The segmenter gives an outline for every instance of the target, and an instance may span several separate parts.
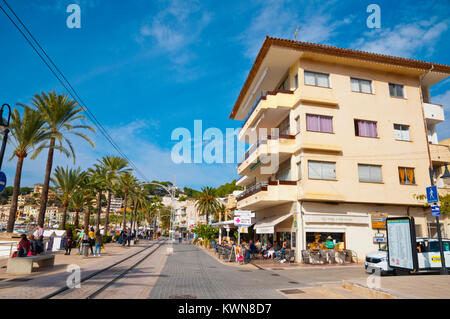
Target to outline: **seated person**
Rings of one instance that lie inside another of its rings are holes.
[[[21,234],[21,239],[17,246],[17,251],[12,253],[11,258],[20,257],[25,257],[27,256],[29,251],[30,251],[30,242],[27,238],[27,235],[25,234]]]
[[[38,242],[35,238],[34,235],[31,235],[29,236],[30,240],[30,250],[28,254],[28,256],[33,256],[41,253],[42,251],[41,247]]]
[[[251,258],[251,254],[253,254],[257,253],[257,249],[255,244],[254,244],[252,240],[251,241],[250,239],[249,244],[246,248],[247,248],[247,260],[250,260]]]
[[[325,247],[328,249],[334,249],[334,243],[331,236],[328,236],[326,241],[325,243]]]
[[[274,251],[278,251],[282,248],[281,247],[277,241],[276,242],[275,240],[274,245],[273,247]]]

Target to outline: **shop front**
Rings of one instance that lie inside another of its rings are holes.
[[[275,215],[266,217],[255,223],[254,228],[255,240],[259,240],[264,246],[268,241],[273,245],[275,241],[281,245],[285,240],[287,244],[287,248],[291,248],[295,249],[296,243],[296,234],[293,228],[293,212],[287,214],[281,215]]]

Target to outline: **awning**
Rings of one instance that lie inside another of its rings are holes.
[[[290,217],[293,216],[293,212],[292,212],[285,215],[277,215],[264,218],[256,223],[254,226],[254,231],[255,229],[256,234],[273,234],[275,231],[275,226]]]
[[[234,220],[227,220],[229,221],[225,221],[214,223],[212,223],[211,226],[216,227],[227,227],[225,226],[231,227],[229,226],[234,227],[235,227],[234,222]]]

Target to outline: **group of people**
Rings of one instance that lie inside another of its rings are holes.
[[[246,249],[246,260],[250,260],[252,255],[260,253],[263,258],[267,259],[274,258],[278,259],[282,262],[284,262],[282,258],[285,251],[288,247],[288,244],[286,240],[280,245],[277,240],[273,244],[268,240],[262,243],[258,239],[255,243],[252,239],[248,243],[242,240],[241,247]],[[235,241],[231,240],[229,242],[225,239],[222,239],[222,245],[232,248],[236,245]]]
[[[39,226],[38,226],[34,233],[27,236],[26,234],[21,234],[21,239],[17,246],[17,250],[11,254],[11,258],[32,256],[40,254],[44,252],[43,237],[44,230]]]
[[[101,249],[103,245],[103,237],[100,232],[100,230],[98,227],[95,231],[93,227],[89,228],[91,229],[86,228],[82,229],[82,230],[78,238],[79,249],[79,253],[81,256],[83,246],[89,246],[90,254],[96,256],[101,256]],[[70,256],[70,251],[73,244],[73,235],[71,229],[67,232],[66,245],[66,254]],[[95,251],[94,249],[95,246]],[[70,235],[69,232],[70,231]]]

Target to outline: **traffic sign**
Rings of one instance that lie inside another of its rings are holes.
[[[440,210],[440,206],[438,205],[431,205],[431,210],[432,216],[440,216],[441,214]]]
[[[384,237],[375,237],[373,239],[375,244],[376,243],[386,243],[387,241],[388,240]]]
[[[431,186],[426,188],[427,199],[427,203],[430,204],[439,202],[438,192],[437,190],[437,186]]]
[[[7,180],[6,176],[4,172],[0,171],[0,194],[5,189]]]

